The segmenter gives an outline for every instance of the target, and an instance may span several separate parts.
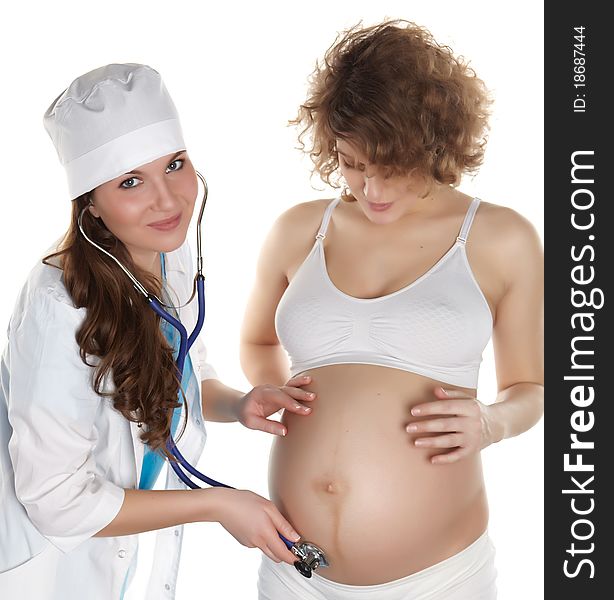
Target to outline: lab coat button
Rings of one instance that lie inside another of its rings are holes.
[[[177,530],[175,530],[175,536],[179,536],[179,531]]]
[[[198,425],[202,424],[201,423],[199,419],[196,419],[196,424]]]
[[[170,590],[170,586],[169,584],[165,584],[165,588],[166,590]]]
[[[126,554],[126,551],[124,549],[120,549],[122,550],[119,550],[118,555],[119,558],[125,558]]]

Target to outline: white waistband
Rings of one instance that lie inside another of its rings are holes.
[[[319,586],[327,587],[333,590],[362,593],[367,592],[375,592],[379,590],[389,590],[395,587],[416,583],[426,578],[441,577],[448,571],[455,576],[462,572],[477,570],[482,566],[484,562],[494,556],[495,549],[486,530],[471,544],[457,553],[435,564],[402,578],[381,584],[367,585],[352,585],[339,583],[329,580],[314,572],[312,577],[317,581]]]

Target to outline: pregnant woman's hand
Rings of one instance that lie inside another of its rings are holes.
[[[282,561],[292,564],[298,559],[286,546],[279,536],[278,532],[294,543],[301,538],[272,502],[250,491],[222,488],[215,488],[216,498],[216,505],[215,518],[235,539],[245,546],[252,548],[258,547],[270,558],[278,563]]]
[[[248,428],[284,436],[287,432],[286,427],[278,421],[266,418],[282,409],[288,410],[299,415],[308,415],[312,410],[298,401],[310,401],[315,398],[315,394],[301,389],[298,387],[311,383],[311,376],[299,376],[290,379],[284,386],[279,387],[268,384],[259,385],[255,387],[241,399],[238,411],[238,421]]]
[[[411,410],[411,414],[419,417],[437,415],[436,417],[410,423],[405,429],[412,434],[426,432],[430,433],[445,432],[440,435],[425,437],[417,436],[413,443],[420,448],[454,448],[454,450],[433,455],[430,460],[434,464],[448,464],[459,460],[481,450],[496,441],[493,434],[493,425],[489,416],[489,407],[461,390],[445,390],[441,387],[436,387],[434,393],[439,400],[415,405]]]

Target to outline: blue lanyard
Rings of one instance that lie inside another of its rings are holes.
[[[158,453],[154,452],[146,444],[144,453],[142,470],[139,485],[139,489],[152,489],[158,477],[165,460]],[[179,348],[179,336],[177,330],[167,322],[161,319],[160,326],[168,342],[174,349],[174,358],[176,359]],[[188,383],[193,375],[192,363],[188,355],[184,365],[184,371],[182,377],[182,388],[187,391]],[[172,419],[171,430],[174,436],[180,417],[182,406],[175,408]],[[166,282],[166,275],[164,253],[160,253],[163,281]],[[179,403],[183,403],[183,399],[179,391],[178,398]]]

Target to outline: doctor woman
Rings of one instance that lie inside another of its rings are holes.
[[[87,236],[119,260],[148,290],[178,309],[178,316],[190,333],[197,320],[196,300],[181,308],[191,295],[195,268],[186,236],[198,193],[198,179],[186,150],[176,109],[157,71],[143,64],[109,64],[78,77],[56,98],[44,115],[44,123],[67,174],[72,210],[69,227],[30,272],[16,302],[7,330],[8,341],[0,362],[0,595],[3,599],[120,600],[135,573],[139,532],[158,530],[147,600],[174,598],[184,523],[218,520],[242,545],[259,548],[275,562],[296,560],[278,536],[278,532],[295,541],[299,536],[270,501],[246,490],[215,488],[191,490],[168,467],[164,491],[152,489],[168,452],[164,445],[171,431],[181,454],[195,465],[207,439],[203,419],[221,422],[240,421],[245,427],[274,432],[274,423],[266,418],[282,408],[306,415],[302,401],[312,399],[301,387],[310,380],[292,377],[285,386],[259,385],[246,394],[223,385],[206,359],[205,345],[198,338],[187,356],[180,389],[174,362],[178,349],[178,333],[154,312],[117,264],[85,239],[77,224],[83,210],[82,226]]]

